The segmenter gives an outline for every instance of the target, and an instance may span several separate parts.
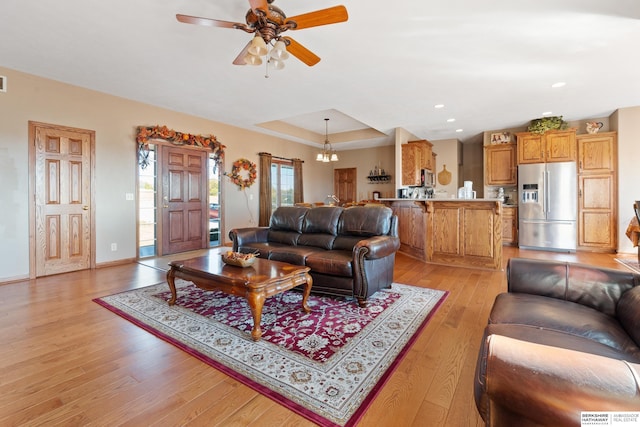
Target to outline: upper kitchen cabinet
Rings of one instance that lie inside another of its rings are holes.
[[[516,144],[506,143],[507,144],[485,145],[485,157],[486,161],[485,168],[485,185],[490,186],[496,186],[517,185]]]
[[[401,146],[402,150],[402,186],[421,186],[421,169],[427,169],[433,172],[433,155],[432,144],[426,140],[421,140],[417,141],[411,141]]]
[[[601,132],[603,133],[578,135],[577,139],[578,149],[578,173],[584,174],[597,173],[595,174],[606,173],[615,171],[615,160],[617,156],[616,150],[617,146],[617,132]]]
[[[518,164],[573,161],[576,161],[576,129],[569,129],[565,130],[551,130],[542,134],[527,132],[516,133],[518,152]]]

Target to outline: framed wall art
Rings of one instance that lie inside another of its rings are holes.
[[[493,133],[491,134],[490,143],[493,144],[498,144],[509,143],[511,140],[511,136],[509,132],[501,132],[497,133]]]

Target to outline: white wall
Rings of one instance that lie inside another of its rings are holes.
[[[401,146],[409,141],[422,139],[412,134],[406,130],[402,128],[395,128],[395,171],[397,171],[396,175],[402,173],[402,150]],[[403,188],[402,183],[402,177],[400,176],[395,179],[395,191],[397,196],[397,189]]]
[[[456,139],[430,141],[433,145],[433,150],[437,155],[435,175],[436,186],[435,189],[437,197],[450,198],[452,195],[457,196],[459,176],[458,165],[459,163],[460,141]],[[445,164],[447,169],[451,174],[451,182],[447,185],[443,185],[438,182],[438,173],[443,172]],[[475,183],[473,187],[477,187]]]
[[[368,149],[347,150],[338,152],[340,161],[328,164],[336,169],[341,168],[357,168],[357,191],[356,196],[357,200],[368,200],[373,199],[372,191],[379,191],[382,197],[395,197],[396,192],[395,185],[398,179],[395,167],[395,147],[391,145],[387,146],[367,148]],[[371,183],[367,178],[370,172],[376,165],[384,169],[387,174],[391,175],[391,180],[387,183]],[[307,200],[312,202],[315,200]]]
[[[276,156],[302,158],[305,162],[303,166],[305,198],[313,199],[322,198],[333,191],[333,172],[315,161],[316,148],[216,122],[42,78],[0,67],[0,74],[8,77],[7,93],[0,92],[0,201],[0,282],[25,278],[29,275],[28,122],[35,121],[96,131],[95,195],[96,199],[96,260],[98,264],[137,257],[136,229],[136,202],[125,200],[125,193],[137,194],[136,183],[137,165],[135,135],[137,126],[165,125],[174,130],[196,134],[214,134],[226,146],[224,171],[230,172],[232,162],[239,158],[246,158],[257,163],[259,151],[269,152]],[[224,224],[223,237],[230,228],[250,225],[258,220],[258,182],[247,190],[247,197],[226,179],[222,179],[222,190],[225,203],[223,215]],[[118,251],[111,251],[110,243],[117,243]]]
[[[630,220],[634,215],[633,206],[634,200],[640,200],[640,107],[619,108],[611,117],[610,123],[611,129],[618,131],[618,252],[636,254],[638,249],[633,247],[625,232]]]

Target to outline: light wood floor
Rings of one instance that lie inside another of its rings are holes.
[[[164,272],[152,266],[166,267],[166,258],[141,264],[130,264],[54,276],[0,286],[0,334],[3,344],[0,349],[0,426],[24,425],[165,426],[301,426],[314,425],[285,408],[92,302],[93,298],[164,281]],[[472,384],[479,342],[494,296],[506,289],[504,273],[470,269],[428,265],[398,254],[394,281],[450,291],[450,295],[429,323],[360,421],[359,426],[482,426],[473,401]],[[614,260],[614,255],[564,254],[504,248],[505,260],[513,256],[574,261],[621,269],[626,269]]]

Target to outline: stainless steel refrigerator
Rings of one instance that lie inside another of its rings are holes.
[[[540,249],[560,251],[575,251],[577,246],[577,179],[575,162],[561,162],[557,163],[546,163],[518,165],[519,227],[519,247],[527,249]]]

